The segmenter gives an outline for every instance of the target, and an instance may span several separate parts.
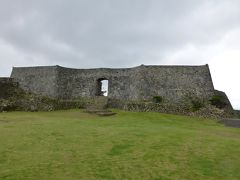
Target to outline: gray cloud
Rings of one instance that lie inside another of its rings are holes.
[[[211,62],[213,48],[223,41],[226,36],[233,31],[240,28],[240,0],[184,0],[180,1],[174,0],[123,0],[119,1],[115,0],[43,0],[39,1],[35,0],[8,1],[0,0],[0,62],[1,70],[4,75],[10,71],[10,66],[37,65],[50,65],[57,64],[65,66],[82,68],[97,67],[124,67],[135,66],[141,64],[202,64]]]
[[[128,65],[130,59],[136,61],[147,58],[146,53],[154,50],[160,52],[171,51],[182,46],[187,43],[202,44],[207,44],[211,42],[216,41],[227,31],[232,28],[240,17],[239,11],[229,13],[225,5],[231,5],[231,3],[212,1],[182,1],[179,3],[176,1],[130,1],[98,1],[94,0],[82,1],[29,1],[19,1],[9,3],[2,7],[1,11],[5,12],[2,17],[6,17],[2,20],[1,27],[1,37],[12,44],[16,48],[28,53],[43,54],[50,61],[63,62],[67,60],[72,62],[88,60],[89,66],[96,63],[96,61],[102,61],[96,64],[120,66],[114,62],[120,60],[124,64]],[[234,5],[240,4],[236,0]]]

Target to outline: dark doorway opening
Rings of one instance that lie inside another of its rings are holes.
[[[104,78],[101,78],[97,80],[97,91],[96,95],[99,96],[108,96],[108,82],[109,84],[108,79]]]

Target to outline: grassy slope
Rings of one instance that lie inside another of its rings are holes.
[[[72,110],[68,111],[44,112],[28,113],[30,112],[18,112],[4,113],[0,114],[0,179],[207,179],[240,179],[240,129],[237,129],[225,127],[211,120],[206,120],[196,119],[184,116],[169,115],[156,113],[142,113],[118,111],[117,116],[107,117],[99,117],[87,114],[79,110]]]

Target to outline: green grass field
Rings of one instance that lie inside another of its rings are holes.
[[[45,112],[13,112],[0,114],[0,179],[39,179],[43,180],[50,179],[164,179],[240,179],[240,129],[225,127],[213,120],[206,120],[183,116],[171,115],[156,113],[151,113],[127,112],[115,110],[117,115],[109,117],[100,117],[85,113],[81,110],[69,110],[67,111]]]

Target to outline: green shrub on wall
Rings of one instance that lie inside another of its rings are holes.
[[[164,102],[163,101],[163,97],[161,96],[154,96],[153,98],[153,102],[158,103]]]
[[[221,95],[213,95],[211,99],[210,100],[211,105],[217,106],[216,107],[221,109],[225,107],[227,104],[225,101],[225,97]]]
[[[204,103],[200,100],[198,99],[193,100],[191,101],[192,105],[192,110],[193,112],[197,111],[202,108],[204,107]]]

